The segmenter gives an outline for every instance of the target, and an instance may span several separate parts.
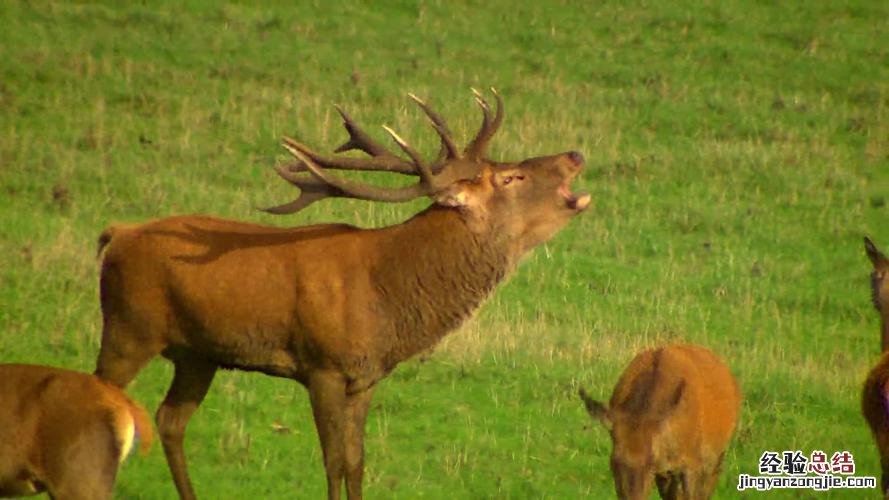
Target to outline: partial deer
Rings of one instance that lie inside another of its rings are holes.
[[[889,500],[889,260],[869,238],[865,237],[864,241],[866,253],[873,264],[873,270],[871,274],[871,290],[873,304],[881,316],[882,356],[877,364],[870,372],[864,384],[862,395],[862,412],[871,430],[879,451],[882,472],[881,487],[885,498]]]
[[[591,418],[602,422],[610,431],[613,444],[611,467],[618,497],[624,499],[648,499],[654,481],[663,499],[698,499],[709,498],[716,486],[724,453],[736,426],[741,397],[737,383],[725,364],[709,350],[696,345],[674,344],[642,352],[633,359],[618,381],[608,406],[594,400],[581,388],[579,393]]]
[[[44,366],[20,364],[0,364],[0,481],[0,497],[24,496],[46,492],[55,500],[100,500],[110,498],[119,466],[129,453],[137,435],[143,453],[148,451],[152,438],[150,418],[145,410],[131,400],[119,389],[89,374]]]
[[[569,186],[584,166],[581,153],[569,152],[511,163],[488,161],[483,153],[503,118],[503,103],[495,91],[496,111],[478,92],[475,97],[483,113],[482,127],[464,150],[457,149],[445,121],[425,102],[411,95],[432,123],[442,145],[436,161],[428,163],[392,129],[385,128],[409,160],[395,154],[369,136],[338,106],[349,140],[335,151],[362,150],[371,158],[327,157],[286,136],[283,145],[299,161],[294,165],[276,167],[277,173],[302,191],[296,200],[267,210],[276,214],[293,213],[324,198],[341,197],[383,202],[402,202],[426,195],[434,203],[403,223],[377,229],[361,229],[343,224],[323,224],[284,229],[196,215],[165,218],[138,225],[112,225],[99,236],[99,252],[105,247],[100,286],[104,330],[95,374],[123,388],[149,360],[160,354],[174,363],[173,382],[157,414],[158,431],[180,498],[196,498],[187,470],[183,441],[187,423],[202,401],[218,368],[249,370],[295,380],[307,388],[322,450],[330,499],[340,499],[343,481],[349,499],[361,499],[364,455],[364,426],[375,385],[402,361],[429,348],[464,321],[528,251],[551,238],[590,203],[590,195],[572,193]],[[380,171],[419,176],[417,184],[389,189],[348,180],[330,173],[329,169]]]

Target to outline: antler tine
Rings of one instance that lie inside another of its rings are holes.
[[[483,122],[479,134],[480,134],[482,130],[487,130],[490,126],[491,123],[490,106],[479,91],[472,87],[470,88],[474,95],[473,97],[475,101],[481,109],[483,114]],[[477,134],[476,141],[478,138]]]
[[[325,168],[334,169],[364,171],[378,171],[391,172],[409,175],[415,175],[415,169],[411,163],[390,153],[369,158],[331,157],[327,157],[296,141],[288,138],[292,147],[299,149],[304,155],[308,156],[314,161]],[[307,170],[305,163],[298,163],[290,167],[298,172]]]
[[[267,208],[260,208],[260,210],[273,214],[279,215],[290,214],[297,212],[317,201],[330,197],[344,197],[346,194],[335,188],[320,181],[311,175],[300,175],[296,174],[284,167],[275,165],[275,170],[278,175],[287,181],[300,189],[300,194],[295,200],[284,204]]]
[[[345,143],[335,149],[336,153],[357,149],[363,151],[372,156],[395,156],[388,149],[372,140],[351,118],[340,105],[334,105],[335,108],[342,118],[344,127],[347,131],[350,137]]]
[[[494,117],[491,117],[490,106],[479,91],[473,88],[471,89],[474,94],[474,98],[482,110],[483,114],[483,123],[475,137],[467,147],[465,151],[467,157],[476,160],[481,159],[490,140],[499,128],[503,118],[503,103],[501,97],[492,86],[490,89],[496,100],[497,108]]]
[[[408,96],[417,103],[430,120],[434,128],[440,137],[441,141],[441,147],[437,162],[447,159],[457,159],[462,158],[459,150],[451,138],[451,133],[445,121],[433,110],[429,107],[427,103],[412,93],[408,93]]]
[[[399,146],[413,161],[422,182],[430,186],[432,186],[434,182],[434,177],[429,167],[415,150],[391,128],[383,124],[383,127],[395,141]]]
[[[281,176],[301,189],[306,189],[311,199],[307,204],[299,205],[299,199],[284,206],[295,205],[300,209],[312,202],[325,197],[346,197],[371,201],[394,202],[403,202],[411,200],[420,196],[432,194],[431,188],[426,181],[422,180],[416,184],[400,188],[384,188],[361,183],[330,175],[308,155],[298,147],[299,143],[287,137],[283,137],[283,146],[288,152],[299,160],[309,171],[314,179],[296,175],[286,169],[276,169]]]
[[[355,149],[360,150],[371,156],[370,158],[327,157],[298,142],[291,139],[291,146],[295,147],[311,158],[318,164],[328,169],[361,170],[392,172],[409,175],[416,175],[414,166],[409,162],[399,157],[380,144],[371,139],[344,110],[341,106],[335,104],[335,108],[342,118],[344,127],[349,135],[349,139],[335,150],[337,153]],[[302,163],[297,163],[289,168],[298,172],[304,171],[308,168]]]

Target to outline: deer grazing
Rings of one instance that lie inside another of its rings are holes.
[[[676,344],[642,352],[633,359],[618,381],[608,406],[594,400],[581,388],[579,393],[591,417],[604,423],[610,431],[613,444],[611,464],[617,495],[623,499],[648,499],[654,481],[663,499],[707,499],[715,489],[725,449],[735,429],[741,398],[737,383],[724,363],[710,351],[699,346]]]
[[[422,100],[410,95],[430,120],[442,144],[437,159],[429,163],[391,129],[386,129],[409,160],[394,154],[363,131],[343,110],[337,107],[350,138],[336,152],[357,149],[369,154],[369,158],[325,156],[288,137],[283,146],[300,161],[294,166],[276,168],[279,175],[302,191],[296,200],[267,210],[276,214],[293,213],[316,201],[336,197],[396,203],[426,196],[433,204],[401,224],[377,229],[361,229],[343,224],[323,224],[284,229],[202,216],[171,217],[136,225],[110,226],[99,238],[99,252],[105,247],[100,284],[103,330],[96,375],[124,388],[150,359],[160,354],[174,363],[174,378],[155,420],[179,497],[194,499],[182,443],[187,423],[204,398],[218,368],[240,369],[293,379],[307,388],[323,455],[329,498],[340,499],[343,482],[349,499],[361,498],[364,454],[364,426],[375,385],[405,359],[429,348],[463,322],[528,251],[552,237],[591,202],[588,194],[574,194],[568,187],[583,168],[583,157],[575,151],[510,163],[490,161],[483,155],[503,116],[503,103],[495,91],[496,110],[476,92],[476,100],[484,113],[481,128],[463,151],[455,145],[445,121]],[[420,177],[416,183],[402,188],[386,188],[344,179],[329,172],[333,169],[390,172]]]
[[[145,410],[133,402],[118,388],[100,380],[92,375],[51,367],[20,364],[0,364],[0,460],[0,497],[23,496],[46,492],[55,500],[98,500],[110,498],[119,465],[129,453],[137,434],[143,454],[149,449],[153,437],[150,419]]]
[[[871,277],[871,288],[873,304],[881,316],[882,356],[877,364],[870,372],[864,384],[862,395],[862,412],[871,430],[879,451],[882,472],[881,487],[885,498],[889,500],[889,260],[874,244],[871,240],[865,237],[864,241],[866,252],[873,265]]]

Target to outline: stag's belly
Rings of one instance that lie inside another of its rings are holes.
[[[298,379],[305,370],[299,358],[279,336],[271,334],[267,331],[259,331],[248,329],[223,333],[209,329],[196,329],[183,333],[181,342],[171,344],[166,353],[174,357],[179,349],[193,352],[216,363],[224,368],[263,372],[270,375]]]
[[[303,354],[294,346],[294,336],[299,330],[291,305],[287,299],[287,287],[273,288],[274,283],[258,283],[256,277],[216,276],[215,280],[207,277],[199,291],[194,289],[195,277],[191,277],[190,287],[172,286],[167,290],[172,304],[169,344],[172,355],[178,348],[196,352],[224,367],[263,372],[271,375],[296,378],[304,371]]]

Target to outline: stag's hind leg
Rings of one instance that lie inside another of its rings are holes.
[[[328,500],[341,500],[341,489],[344,476],[345,454],[344,438],[346,425],[345,411],[346,403],[346,384],[342,374],[331,371],[318,371],[310,376],[308,384],[313,414],[322,449],[328,485]]]
[[[100,298],[103,324],[101,344],[95,374],[101,378],[121,388],[125,387],[148,362],[166,347],[168,333],[171,327],[169,320],[173,315],[168,306],[165,291],[161,287],[145,286],[144,279],[154,272],[146,268],[130,269],[125,273],[118,263],[111,262],[106,258],[103,263],[100,279]]]
[[[174,360],[175,372],[171,386],[157,413],[157,426],[169,467],[180,498],[186,500],[194,500],[195,496],[191,482],[188,475],[183,446],[185,431],[189,420],[204,398],[211,384],[218,366],[202,358],[194,357],[181,357]]]
[[[132,322],[123,320],[111,315],[106,315],[103,319],[103,327],[102,340],[95,371],[95,375],[108,382],[122,388],[126,387],[144,366],[164,349],[164,345],[150,340],[150,331],[146,331],[150,326],[146,324],[137,325]]]

